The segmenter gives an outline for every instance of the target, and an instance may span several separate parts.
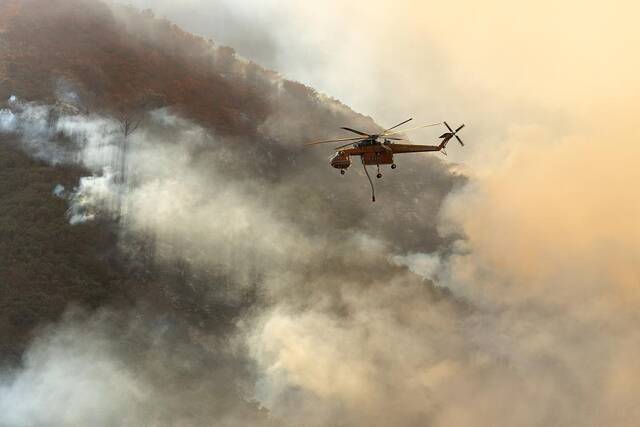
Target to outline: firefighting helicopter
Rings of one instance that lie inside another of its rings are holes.
[[[446,155],[446,146],[450,140],[454,138],[464,147],[464,143],[456,133],[465,128],[464,124],[453,130],[446,122],[429,124],[403,130],[397,129],[414,119],[410,118],[378,134],[370,134],[348,127],[342,127],[341,129],[357,134],[358,137],[339,138],[309,142],[304,145],[314,145],[327,143],[346,142],[346,144],[335,148],[337,152],[329,158],[331,166],[339,170],[343,176],[351,165],[351,156],[360,156],[365,173],[371,185],[372,193],[372,201],[375,202],[375,188],[366,166],[377,166],[377,179],[383,178],[380,169],[380,165],[391,165],[391,169],[397,169],[394,160],[394,154],[438,151]],[[441,125],[442,123],[449,130],[440,136],[440,144],[434,145],[400,144],[392,141],[400,141],[405,139],[395,136],[413,130]]]

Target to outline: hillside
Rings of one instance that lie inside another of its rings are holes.
[[[55,100],[55,82],[60,79],[70,81],[82,96],[82,100],[88,108],[119,110],[149,99],[155,104],[172,105],[184,109],[186,114],[223,132],[235,133],[246,132],[247,120],[242,120],[240,116],[249,118],[248,123],[258,123],[264,120],[267,100],[246,82],[223,77],[223,73],[233,73],[234,58],[232,49],[220,49],[213,59],[209,43],[183,32],[169,22],[154,20],[150,13],[139,14],[130,8],[122,11],[140,27],[133,35],[122,22],[117,22],[108,6],[89,0],[56,0],[48,2],[37,0],[3,2],[1,7],[3,47],[0,60],[2,65],[0,95],[3,100],[15,93],[27,99]],[[162,37],[161,42],[151,42],[150,37]]]
[[[6,100],[11,96],[43,103],[69,102],[84,110],[116,115],[128,111],[169,106],[219,134],[252,136],[266,119],[279,84],[274,73],[236,58],[232,48],[216,47],[210,42],[186,33],[167,21],[155,19],[150,11],[141,12],[125,7],[116,7],[117,19],[112,8],[98,1],[84,0],[13,0],[0,3],[0,99]],[[69,303],[75,302],[96,308],[112,300],[135,300],[134,295],[155,290],[152,278],[132,280],[122,255],[118,253],[116,225],[104,222],[71,227],[66,223],[66,201],[52,196],[53,186],[60,183],[71,189],[85,172],[81,168],[55,167],[28,157],[16,149],[16,142],[2,135],[2,193],[3,217],[1,282],[2,282],[3,329],[0,340],[4,355],[16,361],[34,326],[58,317]],[[315,92],[299,84],[284,81],[285,88],[304,98],[315,98]],[[72,90],[79,96],[68,100],[64,92]]]
[[[59,321],[64,334],[68,333],[65,314],[82,307],[80,320],[71,320],[75,343],[94,342],[74,329],[93,331],[98,323],[121,357],[116,364],[133,369],[158,399],[152,401],[150,412],[167,411],[166,425],[186,420],[186,425],[207,425],[210,413],[233,413],[255,426],[264,414],[244,396],[256,383],[256,368],[245,346],[232,345],[264,310],[284,302],[296,310],[319,304],[339,317],[348,317],[350,303],[345,294],[407,277],[412,286],[423,286],[419,276],[407,276],[407,266],[388,261],[400,253],[448,251],[453,237],[441,238],[434,221],[447,194],[466,180],[434,157],[403,158],[398,171],[379,186],[379,198],[386,201],[371,208],[367,184],[359,169],[343,179],[326,164],[329,151],[304,149],[300,142],[322,136],[346,124],[365,129],[379,129],[373,120],[314,90],[236,56],[233,50],[187,33],[153,13],[93,0],[8,0],[0,3],[0,108],[12,120],[23,120],[17,128],[0,133],[0,287],[0,362],[5,366],[30,365],[30,347],[55,334],[47,328]],[[89,207],[98,213],[94,219],[70,225],[69,211],[87,178],[106,180],[107,171],[121,171],[104,189],[104,199]],[[135,135],[122,137],[116,130],[119,117],[139,117],[142,125]],[[421,293],[425,301],[447,300],[447,293],[427,285]],[[46,146],[45,154],[63,147],[72,154],[60,161],[32,149]],[[218,406],[200,400],[212,395],[221,396]],[[52,190],[61,184],[70,195],[59,197]],[[182,393],[197,393],[193,398],[172,399]],[[114,210],[112,200],[129,210]],[[44,117],[35,123],[32,110]]]

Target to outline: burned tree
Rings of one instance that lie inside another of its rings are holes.
[[[136,132],[142,123],[144,118],[145,112],[144,106],[139,108],[123,110],[118,116],[118,120],[122,134],[122,138],[120,140],[119,153],[119,157],[116,164],[117,179],[120,184],[124,184],[126,180],[126,171],[127,157],[129,149],[129,137]]]
[[[116,220],[121,221],[123,217],[125,208],[123,201],[129,184],[127,174],[127,159],[130,149],[129,144],[130,138],[139,128],[142,124],[147,111],[147,101],[143,99],[138,99],[137,101],[128,103],[121,107],[119,112],[116,116],[121,133],[121,138],[119,138],[119,143],[117,157],[114,162],[115,179],[120,188],[119,189],[116,204]]]
[[[120,128],[123,134],[125,140],[138,129],[143,120],[142,116],[134,113],[122,113],[118,119],[120,124]]]

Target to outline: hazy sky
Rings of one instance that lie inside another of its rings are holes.
[[[484,163],[490,155],[476,153],[479,148],[495,147],[516,126],[546,126],[557,136],[596,119],[601,122],[612,107],[633,99],[638,95],[637,69],[639,59],[632,52],[640,41],[635,20],[640,7],[632,1],[608,2],[553,1],[517,2],[494,0],[481,3],[457,0],[444,2],[366,0],[309,2],[287,0],[203,1],[134,0],[133,4],[154,9],[158,15],[168,17],[190,30],[234,47],[243,55],[339,99],[356,110],[370,115],[384,126],[412,116],[421,121],[446,120],[473,124],[466,132],[475,142],[463,153],[453,154],[459,160],[478,157]],[[431,134],[425,131],[416,137],[431,138]]]

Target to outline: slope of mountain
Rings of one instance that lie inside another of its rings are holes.
[[[215,127],[219,132],[246,133],[248,123],[258,123],[265,118],[267,100],[245,80],[225,77],[233,72],[235,58],[231,49],[220,49],[213,58],[211,43],[185,33],[167,21],[155,20],[150,13],[139,13],[131,9],[118,9],[136,29],[134,33],[123,21],[117,21],[108,5],[89,0],[56,0],[44,2],[40,0],[7,1],[0,5],[2,35],[0,99],[15,94],[27,99],[55,100],[56,81],[62,80],[70,81],[83,97],[82,102],[87,108],[105,110],[119,110],[150,99],[153,104],[173,105],[184,110],[188,116]]]
[[[149,109],[167,104],[222,134],[251,134],[265,115],[267,98],[242,78],[222,76],[240,63],[229,48],[218,48],[214,59],[210,43],[187,34],[165,21],[156,20],[147,12],[117,8],[128,20],[116,21],[112,9],[102,2],[79,0],[19,0],[2,2],[0,8],[0,98],[4,102],[11,96],[42,103],[68,103],[86,110],[117,114],[141,108]],[[60,183],[70,190],[87,171],[73,165],[53,166],[43,161],[31,159],[19,149],[14,138],[0,135],[2,170],[2,231],[0,241],[2,267],[0,271],[2,318],[0,325],[0,349],[3,362],[16,363],[35,326],[57,319],[67,306],[73,303],[96,308],[108,303],[134,301],[143,293],[155,306],[183,310],[190,305],[158,284],[159,276],[169,280],[179,274],[172,265],[154,273],[136,274],[118,250],[116,225],[108,221],[69,226],[66,214],[68,202],[52,195],[52,189]],[[155,34],[171,43],[150,41]],[[137,32],[128,31],[125,22],[136,25]],[[217,310],[224,316],[225,306]],[[189,298],[182,289],[181,296]]]
[[[108,319],[105,333],[118,356],[115,365],[129,368],[153,398],[148,407],[131,403],[130,411],[142,417],[164,413],[161,425],[209,425],[210,416],[224,414],[245,420],[221,425],[268,425],[261,409],[250,402],[257,375],[246,348],[232,344],[261,312],[279,302],[294,310],[320,305],[338,319],[350,316],[350,295],[392,283],[418,290],[423,303],[447,301],[446,292],[427,285],[393,257],[398,254],[447,252],[454,237],[441,237],[434,220],[448,192],[466,181],[433,155],[399,158],[399,174],[390,174],[378,186],[380,203],[371,206],[366,179],[356,164],[344,180],[327,165],[328,150],[302,148],[301,141],[323,136],[345,124],[373,131],[380,127],[337,101],[234,55],[234,50],[186,33],[150,12],[95,0],[9,0],[0,2],[0,110],[6,118],[35,106],[46,106],[37,132],[0,132],[0,360],[7,365],[29,364],[29,347],[34,338],[58,336],[53,332],[40,333],[43,326],[59,320],[76,304],[103,320],[70,322],[61,320],[62,335],[71,334],[82,350],[95,341],[94,325]],[[82,177],[105,178],[107,169],[121,173],[106,191],[130,204],[128,214],[99,209],[94,221],[71,225],[67,211]],[[99,166],[81,162],[81,150],[60,162],[29,150],[29,143],[51,148],[84,143],[93,136],[106,138],[118,154],[98,159]],[[138,133],[128,138],[103,129],[116,129],[119,118],[144,119]],[[82,125],[96,135],[89,135],[61,129],[57,119],[68,112],[71,127]],[[53,193],[58,184],[66,187],[66,199]],[[137,418],[125,425],[141,425]]]

